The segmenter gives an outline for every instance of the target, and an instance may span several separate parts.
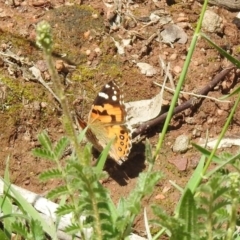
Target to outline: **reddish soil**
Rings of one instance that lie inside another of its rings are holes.
[[[74,101],[84,96],[86,103],[82,112],[86,116],[98,90],[111,79],[116,79],[121,83],[126,102],[151,98],[158,92],[160,88],[154,82],[162,83],[164,78],[161,73],[161,68],[159,62],[159,56],[171,64],[171,72],[176,84],[187,53],[201,8],[200,4],[195,1],[186,1],[168,6],[165,1],[157,2],[155,6],[153,1],[137,1],[129,6],[136,17],[135,21],[127,15],[126,11],[123,7],[124,24],[119,28],[113,29],[109,23],[112,14],[102,2],[97,0],[87,1],[70,1],[76,4],[73,8],[65,0],[44,1],[17,1],[0,1],[0,51],[3,53],[10,49],[15,55],[33,62],[38,68],[43,67],[42,73],[45,81],[50,82],[48,73],[44,67],[42,52],[35,46],[35,27],[38,22],[44,19],[49,21],[53,29],[54,41],[54,53],[55,61],[62,59],[67,66],[69,80],[65,83],[67,97],[71,106]],[[60,184],[60,181],[40,182],[38,178],[39,174],[52,166],[49,162],[33,157],[31,150],[38,145],[37,136],[45,128],[54,142],[64,135],[61,123],[61,112],[54,97],[37,81],[25,78],[23,73],[28,67],[15,61],[8,62],[0,54],[0,156],[1,162],[0,175],[4,175],[7,157],[9,156],[11,181],[17,185],[37,193],[42,194]],[[155,188],[153,194],[144,200],[143,205],[149,211],[148,218],[152,217],[149,205],[158,203],[171,214],[181,194],[169,183],[170,180],[184,188],[201,154],[191,147],[185,154],[173,153],[172,146],[177,136],[184,134],[188,135],[192,141],[197,142],[200,137],[205,137],[207,129],[211,137],[218,136],[229,114],[232,104],[205,99],[198,108],[193,111],[188,110],[174,117],[165,139],[164,146],[153,170],[162,172],[164,176]],[[128,195],[135,186],[138,175],[147,168],[144,162],[144,140],[134,146],[128,161],[120,167],[110,161],[106,163],[106,169],[110,176],[103,184],[109,189],[114,202],[118,202],[119,198]],[[196,92],[207,84],[218,73],[229,64],[224,58],[203,39],[199,39],[188,73],[183,90],[189,92]],[[143,19],[156,9],[161,9],[170,15],[175,23],[184,23],[184,29],[188,36],[188,40],[186,44],[173,43],[173,48],[168,44],[153,40],[148,46],[146,51],[142,51],[147,39],[160,29],[160,24],[152,24],[147,26]],[[231,50],[233,55],[237,55],[239,51],[239,42],[238,29],[231,23],[236,14],[225,9],[214,7],[210,9],[220,15],[223,19],[224,30],[221,34],[207,33],[215,43],[221,46],[228,46]],[[148,77],[142,74],[134,62],[147,62],[156,68],[158,72],[154,77]],[[217,98],[233,89],[233,85],[230,78],[224,81],[217,89],[208,94]],[[112,37],[117,40],[132,38],[132,44],[127,47],[124,55],[119,55],[113,42]],[[146,133],[154,149],[161,131],[162,124]],[[230,135],[239,134],[239,111],[237,111],[228,133]],[[134,230],[140,235],[144,236],[143,212],[135,222]],[[174,161],[186,161],[186,166],[181,170],[172,163]],[[85,13],[80,12],[76,6],[87,5],[91,7],[84,7]],[[164,96],[165,100],[171,101],[172,95],[166,92]],[[200,132],[197,137],[192,134],[196,129]],[[60,67],[60,74],[63,79],[64,69]],[[185,120],[191,116],[193,123]],[[71,69],[70,65],[75,65],[77,69]],[[186,100],[183,95],[181,102]],[[15,2],[15,6],[9,3]],[[231,152],[236,151],[232,147]],[[14,70],[10,71],[11,65]]]

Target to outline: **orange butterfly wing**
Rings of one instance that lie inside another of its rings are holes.
[[[86,124],[83,120],[79,118],[79,123],[82,128],[89,127],[86,134],[88,139],[98,151],[102,151],[111,140],[113,140],[109,153],[110,157],[120,164],[126,160],[130,152],[132,146],[131,129],[126,122],[126,111],[122,96],[119,88],[115,82],[111,81],[103,87],[99,93],[94,101],[93,105],[89,114],[88,123]]]

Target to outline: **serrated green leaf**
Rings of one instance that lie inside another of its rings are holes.
[[[57,214],[60,216],[62,216],[72,212],[74,212],[75,208],[74,205],[69,204],[65,204],[57,208],[56,213]]]
[[[4,180],[4,184],[7,184],[5,185],[10,186],[9,188],[11,192],[17,201],[16,203],[18,203],[20,208],[23,209],[25,209],[23,210],[29,214],[27,215],[34,219],[39,221],[41,224],[44,230],[52,239],[56,239],[56,232],[55,232],[53,227],[45,222],[45,221],[41,216],[34,208],[31,204],[27,202],[27,200],[23,198],[19,192],[18,192],[7,183]]]
[[[86,132],[88,128],[87,126],[85,129],[81,130],[80,134],[78,136],[78,140],[80,144],[81,142],[85,136],[86,134]]]
[[[67,137],[62,137],[58,142],[55,148],[54,149],[54,154],[58,160],[59,159],[62,157],[62,156],[66,148],[69,144],[69,141]]]
[[[23,224],[20,222],[13,222],[12,227],[14,232],[15,232],[19,235],[23,237],[24,239],[28,239],[28,230],[25,224]]]
[[[32,219],[30,224],[32,235],[34,240],[45,240],[45,235],[40,222],[37,220]]]
[[[125,212],[126,206],[126,198],[125,200],[122,196],[119,200],[117,207],[116,211],[117,209],[117,212],[118,216],[119,215],[124,212]]]
[[[38,157],[53,161],[55,161],[55,157],[52,151],[48,151],[48,150],[40,148],[36,148],[32,150],[32,154],[36,157]]]
[[[60,196],[65,195],[69,193],[69,192],[66,186],[59,186],[57,187],[49,192],[48,192],[47,196],[49,197],[47,198],[54,199],[58,197],[62,197]]]
[[[212,208],[212,211],[215,212],[224,207],[228,207],[226,206],[231,205],[231,202],[227,200],[224,200],[220,201],[214,204]]]
[[[148,138],[146,138],[145,149],[145,155],[146,161],[150,163],[150,164],[154,164],[154,159],[152,153],[152,148]]]
[[[71,235],[74,235],[78,233],[79,231],[80,230],[78,225],[76,224],[70,224],[72,225],[68,225],[64,230],[65,232]]]
[[[194,197],[192,193],[189,189],[187,189],[184,194],[182,201],[182,203],[179,210],[179,217],[185,221],[184,228],[184,232],[188,233],[188,235],[181,239],[186,240],[190,240],[194,239],[194,236],[196,236],[198,232],[197,217],[197,209],[196,204],[194,200]]]
[[[40,174],[39,179],[43,181],[46,181],[54,178],[55,179],[59,178],[62,179],[63,177],[63,173],[58,169],[49,169],[51,170],[46,170],[46,171]]]
[[[46,131],[44,131],[38,135],[38,140],[42,146],[43,148],[44,149],[48,151],[48,152],[52,152],[53,151],[52,144],[52,143]]]

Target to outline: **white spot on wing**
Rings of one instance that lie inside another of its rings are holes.
[[[115,96],[112,96],[112,100],[115,101],[117,101],[117,96],[113,95]]]
[[[106,93],[102,92],[100,92],[99,91],[98,96],[104,98],[105,99],[109,99],[109,97]]]
[[[110,88],[110,85],[108,84],[105,85],[106,88]]]
[[[117,93],[117,91],[114,91],[115,96]]]

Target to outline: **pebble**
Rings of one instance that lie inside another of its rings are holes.
[[[96,54],[101,55],[102,52],[100,48],[98,47],[94,49],[95,53],[98,53]]]
[[[182,17],[177,18],[177,20],[175,21],[180,22],[188,22],[189,21],[187,17],[186,16]]]
[[[178,54],[174,53],[169,57],[169,60],[176,60],[177,59],[177,55]]]
[[[220,117],[222,115],[224,111],[221,109],[217,109],[217,113]]]
[[[41,102],[40,105],[42,108],[46,108],[48,104],[46,103],[48,102]]]
[[[189,137],[186,135],[181,135],[177,137],[173,145],[173,152],[178,152],[182,153],[187,151],[189,142]]]
[[[98,14],[92,14],[92,16],[95,20],[96,19],[98,18]]]
[[[85,50],[87,51],[85,52],[88,57],[91,53],[91,50],[87,49],[89,50]]]
[[[33,104],[33,109],[36,111],[40,111],[41,107],[40,106],[40,102],[38,101],[34,101]]]
[[[175,74],[179,74],[182,70],[183,69],[179,66],[175,66],[173,69],[173,70]]]
[[[195,124],[196,122],[194,117],[186,117],[185,120],[185,122],[191,125]]]
[[[222,33],[223,31],[223,23],[222,25],[223,20],[219,15],[212,11],[208,10],[206,10],[202,24],[202,26],[206,31],[214,33]]]
[[[200,137],[201,135],[201,131],[199,129],[195,128],[194,128],[192,132],[192,136],[195,137]]]
[[[91,31],[90,33],[90,30],[87,31],[83,33],[85,34],[83,34],[85,39],[88,39],[90,35]]]

